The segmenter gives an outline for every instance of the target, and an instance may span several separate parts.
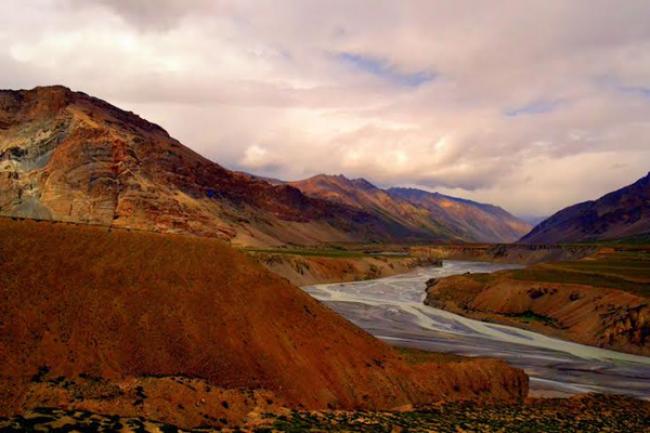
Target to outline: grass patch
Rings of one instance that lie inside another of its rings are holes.
[[[508,314],[507,316],[521,321],[525,323],[540,323],[544,325],[556,328],[560,327],[557,322],[553,319],[545,316],[539,315],[529,310],[525,312],[517,314]]]

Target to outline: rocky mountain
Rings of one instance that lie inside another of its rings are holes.
[[[597,200],[580,203],[566,208],[556,213],[536,226],[533,230],[520,240],[524,243],[565,243],[616,239],[650,234],[650,172],[647,176],[630,185],[605,195]]]
[[[289,183],[310,197],[317,198],[345,205],[374,215],[403,232],[405,236],[409,236],[439,240],[447,240],[455,238],[454,234],[436,220],[431,218],[428,211],[409,202],[392,196],[386,191],[375,186],[364,179],[349,179],[342,175],[318,175],[308,179]]]
[[[0,91],[0,214],[4,215],[89,223],[173,233],[187,233],[225,238],[237,244],[266,245],[285,243],[304,244],[333,241],[364,241],[396,239],[403,234],[401,230],[390,226],[380,219],[358,209],[308,197],[290,185],[275,185],[244,173],[230,171],[192,151],[171,137],[160,127],[98,99],[58,86],[22,91]]]
[[[500,207],[436,193],[429,192],[411,188],[390,188],[388,191],[391,196],[407,200],[415,205],[426,209],[430,212],[432,217],[447,227],[456,236],[462,239],[477,242],[513,242],[530,229],[531,225],[514,216]]]
[[[400,188],[380,189],[364,179],[349,179],[344,176],[319,175],[308,179],[290,183],[307,195],[351,206],[390,221],[424,237],[469,242],[514,242],[531,228],[528,224],[519,220],[501,208],[494,206],[415,189]]]
[[[279,405],[293,408],[320,409],[330,408],[379,409],[461,399],[492,400],[518,400],[526,396],[528,383],[525,374],[502,361],[467,359],[449,363],[431,362],[409,363],[396,351],[350,323],[302,291],[216,238],[162,234],[80,224],[0,218],[0,417],[39,407],[61,407],[124,416],[141,416],[187,426],[222,425],[225,419],[249,416],[251,411],[268,412]]]
[[[384,191],[365,181],[323,176],[290,184],[228,170],[185,147],[160,127],[99,99],[59,86],[20,91],[0,90],[0,215],[87,223],[169,233],[185,233],[223,238],[240,245],[257,246],[335,242],[475,241],[504,242],[521,237],[525,225],[498,208],[434,194],[425,199],[405,190]]]

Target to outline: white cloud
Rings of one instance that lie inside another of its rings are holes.
[[[383,185],[418,185],[484,201],[494,202],[522,214],[545,214],[576,201],[586,200],[635,180],[650,169],[650,6],[643,0],[505,1],[495,4],[470,1],[292,0],[278,1],[144,0],[8,0],[3,6],[12,13],[0,15],[0,86],[13,88],[58,83],[96,95],[159,123],[182,142],[225,166],[290,179],[326,172],[363,176]]]

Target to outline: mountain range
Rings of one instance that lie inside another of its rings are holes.
[[[433,236],[442,240],[451,240],[481,242],[513,242],[530,230],[530,225],[518,219],[499,207],[412,188],[398,188],[380,189],[363,178],[349,179],[342,175],[318,175],[308,179],[290,183],[308,196],[335,202],[365,211],[419,234],[424,238]]]
[[[199,155],[173,138],[161,127],[94,97],[59,86],[17,91],[0,91],[0,211],[2,215],[87,223],[170,233],[183,233],[219,237],[240,245],[312,244],[332,242],[441,241],[485,242],[507,242],[516,240],[528,231],[528,225],[499,208],[422,191],[393,189],[384,191],[365,181],[323,176],[293,183],[270,182],[246,173],[231,171]]]
[[[632,184],[605,195],[596,200],[579,203],[561,210],[539,224],[529,233],[521,239],[521,243],[560,243],[583,242],[609,240],[646,235],[650,235],[650,174]]]

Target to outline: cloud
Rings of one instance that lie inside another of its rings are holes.
[[[259,0],[142,0],[8,0],[3,6],[12,13],[0,15],[0,88],[14,88],[59,83],[98,96],[160,124],[185,144],[225,166],[292,180],[322,172],[362,176],[382,185],[414,185],[498,204],[524,215],[545,215],[571,203],[592,198],[644,176],[650,165],[650,25],[650,3],[640,0],[617,3],[607,0],[548,1],[504,0],[499,6],[466,0],[452,2],[368,0],[351,1]]]

